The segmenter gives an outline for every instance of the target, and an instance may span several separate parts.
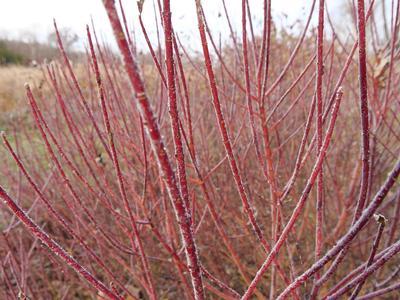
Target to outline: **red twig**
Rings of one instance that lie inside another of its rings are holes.
[[[191,228],[191,219],[186,208],[176,183],[175,177],[168,158],[160,133],[147,97],[145,92],[144,85],[137,66],[131,54],[118,17],[113,0],[105,0],[104,4],[120,50],[123,56],[126,71],[129,77],[132,86],[136,93],[137,101],[137,106],[144,121],[147,132],[150,138],[154,154],[156,157],[164,177],[171,200],[173,204],[184,244],[196,300],[197,299],[204,299],[204,294],[200,268],[200,264],[196,246]]]
[[[97,279],[90,273],[71,256],[59,245],[53,240],[28,217],[24,212],[6,192],[0,185],[0,197],[8,207],[18,218],[27,228],[30,232],[48,247],[52,252],[58,256],[76,272],[87,280],[89,284],[111,299],[121,300],[122,298],[115,294],[102,283]]]

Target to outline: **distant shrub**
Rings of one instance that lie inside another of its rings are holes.
[[[9,49],[7,48],[6,44],[2,41],[0,41],[0,65],[16,64],[20,64],[22,63],[24,59],[22,55],[15,53]]]

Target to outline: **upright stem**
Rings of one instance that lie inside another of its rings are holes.
[[[370,154],[369,137],[369,127],[368,104],[367,68],[366,63],[366,42],[365,23],[364,0],[358,0],[358,9],[357,20],[358,26],[359,56],[358,60],[359,72],[359,96],[361,115],[361,126],[362,130],[361,134],[362,146],[361,150],[362,158],[362,175],[360,192],[356,210],[354,215],[353,224],[359,217],[364,207],[368,191],[368,182],[370,170],[369,167]]]
[[[180,183],[181,194],[186,206],[188,213],[190,209],[189,202],[189,196],[187,184],[185,161],[183,150],[183,145],[179,125],[179,115],[177,105],[177,99],[175,83],[175,68],[173,54],[173,30],[171,22],[170,0],[164,0],[163,7],[163,13],[165,40],[166,67],[167,69],[167,80],[169,103],[169,111],[175,149],[175,154],[178,167],[178,175]]]
[[[233,152],[232,146],[226,125],[225,119],[222,112],[215,76],[213,69],[206,36],[203,17],[200,0],[195,0],[196,4],[199,31],[201,40],[206,69],[207,71],[210,89],[211,89],[213,104],[219,127],[221,136],[229,162],[230,166],[244,209],[245,212],[249,219],[255,233],[257,237],[262,244],[264,248],[269,248],[267,241],[265,239],[261,229],[257,222],[252,208],[249,202],[249,200],[244,188],[242,180],[238,167],[236,159]]]
[[[152,145],[153,152],[158,162],[159,168],[164,178],[169,195],[173,205],[182,238],[193,286],[195,299],[201,300],[204,299],[204,293],[199,259],[195,242],[191,226],[191,220],[177,185],[174,173],[171,166],[158,125],[155,120],[154,115],[145,91],[144,84],[137,65],[130,51],[129,46],[124,35],[122,28],[115,6],[114,0],[104,0],[103,2],[113,29],[116,40],[123,57],[125,69],[128,75],[131,84],[136,94],[137,100],[136,104],[142,118]]]
[[[359,67],[359,78],[364,77],[363,81],[365,85],[365,102],[361,101],[361,106],[365,106],[366,112],[361,109],[362,131],[362,150],[361,150],[363,158],[362,163],[362,184],[357,205],[352,224],[359,218],[356,216],[361,214],[368,193],[369,173],[369,130],[364,131],[364,124],[366,123],[368,129],[368,113],[367,92],[366,65],[364,65],[364,68]],[[336,258],[329,268],[313,287],[319,287],[323,285],[336,270],[347,253],[348,246],[346,246],[340,254]],[[343,80],[357,46],[360,48],[360,34],[357,41],[354,44],[348,57],[346,62],[346,66],[340,76],[339,82]],[[369,6],[366,17],[367,18],[372,15],[372,10],[375,0],[372,0]],[[363,24],[364,32],[363,38],[364,42],[364,64],[366,63],[365,52],[365,21],[363,17],[361,22]],[[361,61],[361,56],[359,53],[359,61]],[[362,85],[360,79],[360,90]],[[362,69],[364,75],[361,76]],[[362,99],[360,92],[360,99]],[[367,157],[367,160],[363,159]],[[361,14],[364,16],[364,13]]]
[[[324,70],[323,60],[324,32],[324,0],[319,0],[319,7],[318,29],[317,40],[317,48],[316,93],[317,112],[316,117],[317,139],[317,156],[320,153],[323,140],[323,121],[322,123],[323,115],[322,83]],[[323,193],[324,189],[323,182],[324,184],[323,175],[323,166],[321,166],[317,181],[317,191],[316,214],[315,250],[315,257],[316,259],[320,258],[322,247],[323,231],[322,233],[323,217]],[[316,273],[315,280],[319,280],[319,273]],[[316,296],[312,295],[312,300]]]

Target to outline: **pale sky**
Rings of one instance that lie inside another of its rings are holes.
[[[93,17],[97,31],[101,37],[109,43],[114,43],[109,23],[101,0],[0,0],[0,37],[30,39],[33,35],[40,41],[45,41],[48,34],[53,31],[52,22],[54,17],[59,27],[69,27],[83,39],[78,43],[83,44],[85,39],[85,26],[90,23],[90,17]],[[196,47],[195,43],[198,39],[197,23],[194,0],[171,0],[171,8],[174,28],[189,45]],[[286,22],[291,24],[298,18],[306,19],[312,0],[277,0],[272,2],[272,9],[273,17],[276,22]],[[215,35],[221,32],[227,37],[228,28],[225,17],[218,17],[219,13],[223,13],[221,0],[203,0],[203,4],[207,17]],[[123,0],[124,7],[128,18],[130,29],[135,25],[139,44],[143,42],[140,29],[137,24],[137,15],[136,0]],[[146,0],[143,12],[143,17],[152,41],[156,42],[153,0]],[[241,9],[241,0],[226,0],[230,16],[236,29],[240,29]],[[263,0],[250,0],[254,20],[262,20],[262,14]]]

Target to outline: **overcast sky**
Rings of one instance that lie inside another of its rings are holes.
[[[85,25],[89,23],[91,15],[95,23],[96,29],[103,39],[110,43],[114,43],[109,23],[101,0],[0,0],[0,37],[29,39],[34,37],[40,41],[45,41],[47,36],[52,30],[52,19],[55,18],[59,27],[69,27],[81,37],[85,36]],[[184,40],[195,47],[194,41],[198,40],[197,23],[195,12],[194,0],[171,0],[173,24],[176,30]],[[305,18],[311,5],[312,0],[277,0],[272,2],[273,18],[277,23],[284,22],[291,25],[298,18]],[[224,16],[218,17],[219,13],[223,13],[221,0],[203,0],[203,5],[215,35],[219,32],[226,33],[228,30]],[[153,0],[146,0],[143,13],[143,17],[149,33],[155,43],[155,34]],[[137,30],[139,43],[143,41],[137,23],[137,15],[136,0],[123,0],[130,27],[136,26]],[[226,0],[229,12],[235,27],[240,29],[241,7],[241,0]],[[254,20],[261,21],[263,0],[250,0]],[[330,3],[339,2],[335,0]]]

